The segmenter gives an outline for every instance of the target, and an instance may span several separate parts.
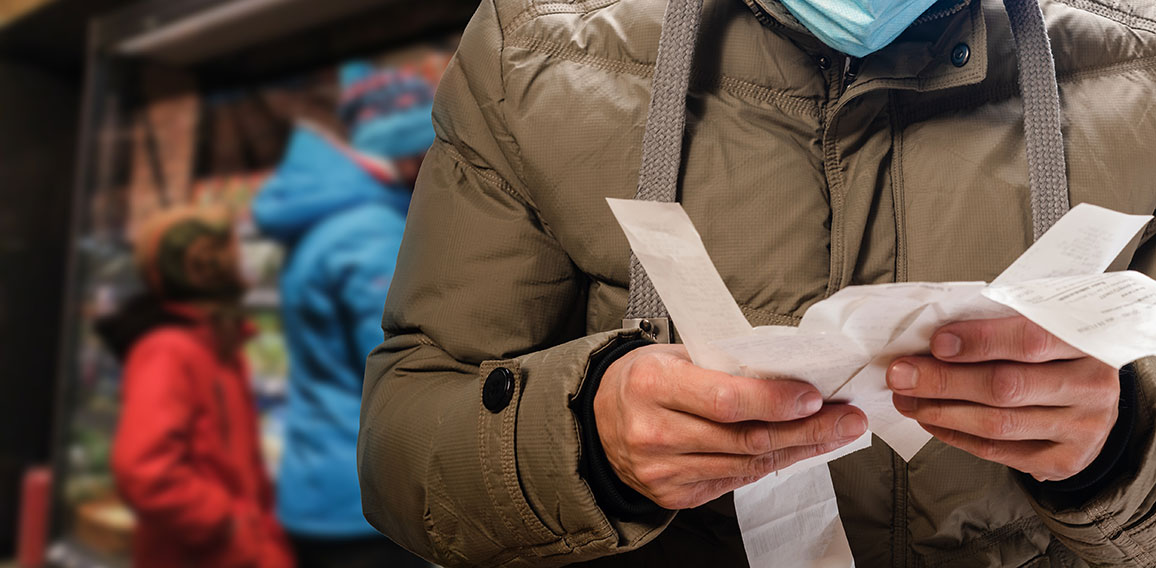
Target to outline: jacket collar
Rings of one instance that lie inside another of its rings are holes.
[[[880,88],[931,91],[978,83],[986,79],[988,64],[987,34],[982,3],[978,0],[939,0],[892,44],[862,59],[857,78],[846,94],[854,95]],[[841,61],[846,57],[816,39],[778,0],[743,0],[763,25],[791,38],[804,49],[816,55],[824,55]],[[966,45],[970,55],[966,64],[957,67],[952,61],[952,52],[960,45]]]

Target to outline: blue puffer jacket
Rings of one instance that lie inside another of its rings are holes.
[[[278,477],[278,513],[287,531],[309,537],[355,537],[377,533],[363,518],[356,467],[356,443],[365,358],[382,341],[381,316],[403,232],[410,191],[383,186],[341,150],[308,127],[299,127],[293,136],[282,165],[257,195],[253,205],[253,215],[261,231],[287,245],[288,255],[279,285],[290,360],[285,449]]]

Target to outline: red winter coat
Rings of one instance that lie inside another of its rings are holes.
[[[188,309],[180,309],[180,315],[193,318],[193,326],[161,326],[142,336],[130,350],[124,367],[122,412],[114,446],[112,467],[120,493],[139,518],[134,543],[134,568],[206,567],[221,568],[244,567],[280,568],[294,565],[286,537],[274,517],[271,485],[260,456],[256,413],[250,390],[247,365],[240,355],[231,363],[223,363],[214,353],[212,332],[202,316]]]

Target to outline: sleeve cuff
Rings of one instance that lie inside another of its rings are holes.
[[[585,383],[576,401],[574,412],[579,425],[582,449],[580,471],[590,486],[597,504],[608,514],[626,520],[655,514],[665,510],[621,481],[613,470],[604,451],[598,431],[594,414],[594,399],[604,373],[610,365],[634,349],[652,344],[650,340],[630,338],[608,347],[595,355],[591,362]]]
[[[1037,481],[1029,475],[1023,474],[1024,483],[1034,490],[1048,493],[1071,500],[1084,501],[1114,479],[1119,470],[1125,466],[1124,456],[1137,420],[1137,408],[1136,376],[1132,366],[1128,365],[1120,370],[1120,396],[1117,421],[1097,458],[1081,472],[1067,479],[1056,481]]]

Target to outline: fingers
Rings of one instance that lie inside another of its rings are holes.
[[[721,424],[695,418],[687,417],[689,422],[682,436],[668,436],[669,449],[686,453],[704,453],[755,456],[767,454],[784,448],[814,446],[833,444],[842,445],[859,437],[867,430],[867,419],[862,410],[848,405],[834,404],[823,407],[818,413],[804,419],[776,423],[753,421],[734,424]]]
[[[1114,369],[1091,358],[1034,364],[998,362],[963,364],[945,363],[930,357],[904,357],[893,362],[887,371],[887,383],[894,393],[914,398],[969,401],[1002,408],[1033,406],[1069,406],[1091,399],[1114,402],[1118,397],[1119,381]]]
[[[1085,355],[1022,316],[1005,318],[956,322],[940,327],[931,337],[931,350],[935,357],[948,362],[974,362],[1003,360],[1034,363],[1079,358]]]
[[[954,401],[924,400],[894,395],[893,401],[897,410],[905,416],[916,420],[922,425],[942,428],[990,440],[1006,441],[1025,440],[1037,440],[1057,442],[1083,442],[1088,433],[1108,430],[1115,421],[1115,412],[1084,412],[1072,407],[1049,407],[997,408],[968,402]]]
[[[652,393],[662,406],[721,423],[735,423],[755,420],[767,422],[785,422],[812,415],[822,407],[822,397],[813,386],[799,381],[758,379],[731,375],[699,368],[688,361],[671,370],[670,379],[646,386],[658,389]]]
[[[680,456],[676,459],[651,462],[634,470],[635,481],[641,487],[647,488],[642,493],[662,507],[675,510],[693,507],[803,460],[835,450],[852,440],[816,446],[791,447],[757,456],[743,456],[723,454],[693,454]]]
[[[1089,465],[1098,454],[1103,443],[1086,445],[1064,444],[1048,441],[1031,440],[1027,441],[999,441],[975,436],[961,432],[928,425],[923,428],[943,442],[986,460],[1002,464],[1031,475],[1039,481],[1062,480],[1077,474]]]
[[[925,424],[924,429],[943,442],[986,460],[1000,463],[1021,471],[1030,472],[1035,469],[1048,453],[1058,446],[1055,442],[1036,440],[999,441],[975,436],[957,431]]]

